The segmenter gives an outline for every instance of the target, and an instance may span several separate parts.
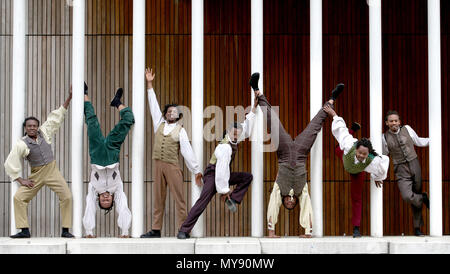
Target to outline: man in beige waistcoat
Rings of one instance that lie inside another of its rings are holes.
[[[180,150],[189,170],[195,174],[196,184],[201,186],[202,173],[188,138],[186,131],[178,121],[182,118],[182,114],[178,109],[176,104],[169,104],[165,106],[162,112],[161,112],[152,83],[155,77],[152,69],[147,68],[145,72],[147,83],[148,98],[150,111],[152,117],[155,135],[155,140],[153,152],[153,157],[155,168],[155,176],[153,186],[153,211],[152,230],[142,235],[141,238],[157,238],[161,237],[161,232],[165,207],[165,200],[168,186],[175,200],[176,208],[176,229],[179,229],[181,225],[185,220],[187,216],[187,206],[185,198],[185,187],[183,183],[183,175],[179,163],[178,155]]]

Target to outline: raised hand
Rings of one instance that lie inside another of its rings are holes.
[[[203,177],[201,173],[199,173],[195,175],[195,181],[197,186],[201,187],[203,185],[202,181],[202,177]]]

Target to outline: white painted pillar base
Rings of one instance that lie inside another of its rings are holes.
[[[198,161],[201,170],[203,171],[203,119],[204,98],[203,80],[204,66],[203,62],[204,58],[204,0],[192,0],[192,56],[191,58],[192,62],[191,66],[192,76],[191,99],[192,121],[192,141],[193,149]],[[195,180],[195,174],[193,174],[191,181],[191,207],[193,206],[200,196],[202,188],[196,185]],[[204,229],[203,214],[202,213],[190,234],[194,237],[204,237]]]
[[[27,20],[27,0],[15,0],[13,4],[14,7],[13,12],[13,59],[12,90],[11,94],[12,100],[12,107],[11,144],[11,149],[15,144],[23,135],[23,129],[22,125],[25,118],[26,71],[26,42]],[[19,186],[17,182],[12,181],[10,191],[10,235],[18,233],[15,226],[14,211],[14,203],[13,198]]]
[[[251,158],[252,173],[253,177],[251,196],[251,237],[262,237],[264,229],[263,225],[264,223],[263,209],[264,191],[263,152],[263,118],[261,109],[258,107],[256,114],[255,123],[252,135],[251,142],[252,153]],[[263,92],[263,15],[263,0],[251,0],[251,69],[252,73],[259,72],[260,76],[259,87],[262,94]],[[251,100],[252,105],[254,101],[254,94],[252,91]]]
[[[145,24],[145,0],[133,0],[133,79],[132,105],[135,121],[132,138],[132,203],[131,207],[132,215],[132,229],[131,236],[138,239],[144,232],[144,157],[145,150],[145,89]]]
[[[430,140],[429,147],[429,175],[430,179],[429,183],[430,213],[430,236],[442,236],[443,232],[442,213],[442,151],[441,94],[441,41],[440,18],[440,0],[428,0],[428,71],[429,103],[429,136]]]
[[[85,33],[85,0],[73,0],[73,37],[72,44],[73,48],[72,69],[72,87],[73,93],[71,118],[72,116],[71,135],[71,164],[73,207],[73,233],[75,237],[82,237],[83,181],[83,152],[84,100],[84,87]]]
[[[322,59],[322,0],[310,0],[310,86],[310,118],[312,119],[322,107],[323,76]],[[317,136],[316,140],[311,150],[311,180],[310,184],[311,190],[311,199],[313,210],[313,235],[316,237],[323,237],[323,175],[322,171],[323,163],[323,136],[322,131]]]
[[[369,52],[370,74],[370,137],[373,147],[378,153],[382,153],[382,127],[383,123],[382,102],[382,36],[381,13],[381,0],[368,0],[369,8]],[[377,188],[374,181],[371,179],[370,188],[371,199],[370,197],[371,232],[371,236],[376,237],[383,237],[383,192],[382,188]]]

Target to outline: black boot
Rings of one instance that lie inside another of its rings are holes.
[[[338,84],[332,92],[331,97],[330,99],[335,100],[336,100],[336,99],[343,90],[344,88],[344,84],[340,83],[341,84]]]
[[[177,236],[178,239],[186,239],[190,238],[190,237],[189,233],[184,232],[180,231],[179,232]]]
[[[414,235],[419,237],[424,236],[422,232],[421,233],[420,228],[415,228],[414,231]]]
[[[115,96],[111,102],[110,105],[117,108],[123,103],[120,100],[123,94],[123,90],[124,89],[121,88],[117,89]]]
[[[353,238],[360,238],[361,236],[359,228],[359,226],[354,226],[353,233]]]
[[[249,83],[251,87],[252,87],[254,91],[259,90],[258,83],[260,75],[258,72],[257,73],[253,73],[250,78]]]
[[[160,238],[161,236],[160,230],[152,230],[146,233],[141,235],[140,238]]]
[[[237,210],[236,202],[231,198],[226,198],[225,203],[230,211],[232,212],[236,212]]]
[[[20,232],[14,235],[11,235],[10,238],[30,238],[31,236],[28,228],[23,228],[22,227],[21,232]]]
[[[75,236],[70,233],[68,228],[62,228],[62,232],[61,237],[66,238],[75,238],[73,237]]]
[[[88,95],[88,87],[85,81],[84,84],[84,94],[87,95]]]
[[[361,125],[359,123],[355,122],[353,122],[351,126],[351,131],[352,129],[354,134],[355,133],[359,130],[361,129]]]
[[[427,193],[422,193],[423,199],[423,205],[424,203],[429,210],[429,199]]]

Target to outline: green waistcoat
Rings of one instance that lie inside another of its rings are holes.
[[[369,154],[369,155],[366,160],[365,163],[359,162],[355,164],[356,148],[356,144],[354,144],[350,151],[346,154],[343,157],[343,162],[345,170],[351,174],[357,174],[363,171],[366,167],[370,165],[375,156],[373,154]]]

